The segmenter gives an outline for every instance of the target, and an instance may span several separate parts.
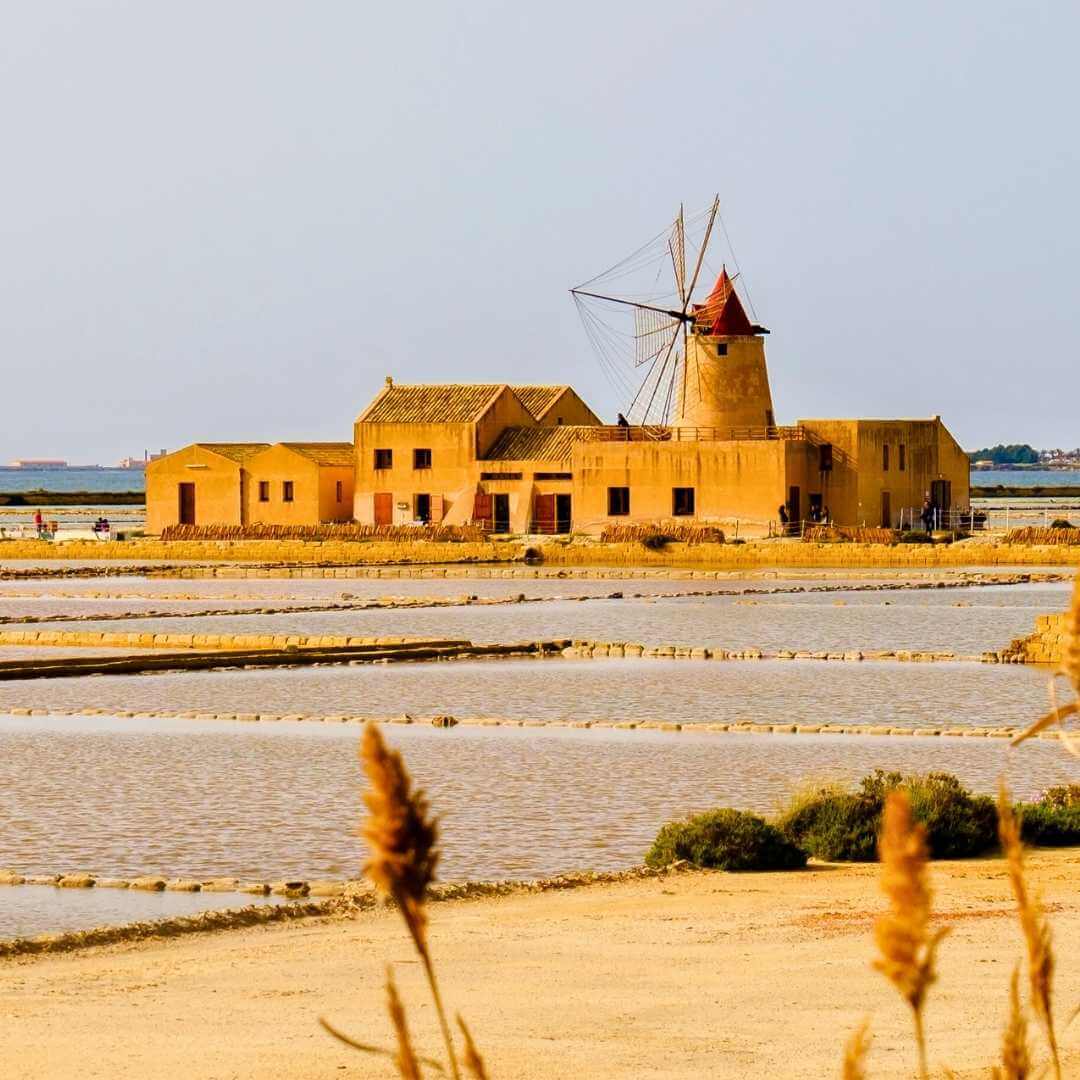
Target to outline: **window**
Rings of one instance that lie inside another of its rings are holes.
[[[882,465],[883,471],[889,471],[890,463],[889,444],[885,443],[883,446],[883,463]]]
[[[695,512],[695,489],[691,487],[677,487],[672,489],[673,494],[672,509],[673,516],[693,516]]]
[[[419,448],[413,450],[413,468],[418,470],[431,468],[432,462],[432,453],[430,448]]]
[[[343,500],[343,481],[337,480],[335,486],[336,503],[341,503]]]
[[[259,502],[265,503],[270,501],[270,481],[259,481],[258,486],[258,498]]]
[[[375,449],[374,454],[374,468],[377,470],[388,470],[392,468],[393,451],[390,449]]]
[[[905,471],[906,467],[906,447],[904,444],[900,444],[898,448],[898,465],[899,471]]]
[[[630,491],[628,487],[608,487],[608,516],[627,516],[630,512]]]
[[[534,480],[539,481],[564,480],[573,480],[573,474],[568,472],[564,473],[556,472],[538,472],[534,474]]]
[[[482,472],[479,477],[483,481],[517,481],[523,478],[522,472]]]
[[[718,343],[716,346],[717,356],[726,356],[728,349],[727,343]]]
[[[283,481],[282,490],[282,496],[283,502],[290,503],[294,501],[294,481]]]
[[[431,522],[431,495],[426,494],[416,494],[414,498],[414,520],[418,520],[426,524]]]

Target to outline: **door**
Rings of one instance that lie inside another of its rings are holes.
[[[508,533],[510,529],[509,493],[498,493],[493,496],[494,507],[493,511],[494,533]]]
[[[414,518],[426,524],[430,523],[431,518],[431,495],[425,494],[415,494],[415,507]]]
[[[178,484],[179,492],[178,522],[183,525],[195,525],[196,519],[195,486],[194,482],[183,482]]]
[[[888,491],[881,491],[881,524],[883,528],[892,528],[891,500],[891,493]]]
[[[440,495],[431,495],[430,500],[430,520],[432,524],[439,524],[442,522],[445,512],[444,496]]]
[[[472,518],[473,522],[481,525],[488,530],[492,530],[492,496],[484,493],[477,493],[474,502],[474,508]]]
[[[555,496],[556,502],[556,532],[561,533],[570,533],[572,525],[572,506],[570,494],[559,494]]]
[[[931,486],[931,500],[932,504],[941,514],[943,518],[951,508],[951,481],[943,480],[934,480]]]
[[[556,532],[556,497],[553,493],[544,495],[536,495],[534,501],[534,510],[532,530],[537,533],[548,534]]]
[[[789,521],[793,527],[793,531],[797,531],[798,524],[801,520],[801,492],[799,486],[792,486],[789,490],[789,495],[787,507],[788,511]]]
[[[392,493],[380,493],[378,492],[374,494],[374,525],[391,525],[393,522],[393,498]]]

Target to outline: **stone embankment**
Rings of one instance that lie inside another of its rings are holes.
[[[354,645],[340,646],[312,644],[325,639],[300,639],[299,644],[276,647],[257,647],[248,650],[219,647],[201,651],[197,644],[187,652],[158,652],[152,649],[115,656],[70,656],[47,659],[34,657],[14,660],[0,660],[0,680],[20,680],[115,674],[170,673],[198,670],[258,669],[270,667],[285,667],[430,661],[507,657],[541,656],[559,652],[569,642],[561,641],[481,645],[462,640],[416,640],[387,645]]]
[[[947,544],[914,544],[806,543],[799,541],[753,541],[737,544],[692,544],[673,542],[656,551],[637,543],[606,544],[577,537],[571,540],[546,540],[531,544],[518,540],[463,543],[362,541],[166,541],[139,539],[106,544],[89,541],[5,541],[0,544],[0,559],[135,560],[165,559],[198,562],[268,562],[328,565],[488,563],[519,562],[529,557],[554,565],[661,566],[695,566],[725,568],[773,566],[868,567],[902,567],[919,568],[1012,565],[1080,565],[1080,546],[1008,544],[979,539]]]
[[[288,723],[317,723],[362,726],[369,723],[431,726],[442,729],[462,727],[603,730],[715,734],[936,737],[1014,738],[1025,729],[1010,727],[934,726],[918,727],[868,724],[790,723],[761,723],[746,719],[729,722],[682,722],[658,720],[550,720],[497,717],[456,717],[444,714],[421,717],[404,714],[386,717],[340,714],[329,715],[302,713],[283,714],[161,710],[140,710],[136,712],[98,707],[21,706],[0,708],[0,715],[21,716],[105,716],[126,719],[188,719],[207,722]],[[1053,741],[1059,737],[1057,731],[1043,731],[1036,737]]]
[[[318,902],[250,906],[238,909],[212,910],[195,915],[101,927],[82,931],[0,940],[0,959],[69,952],[92,947],[229,930],[316,917],[350,918],[381,903],[370,885],[362,880],[298,883],[309,887],[307,895],[328,897]],[[638,866],[616,871],[572,871],[540,879],[451,882],[432,885],[428,892],[429,902],[440,903],[559,891],[666,877],[674,873],[693,872],[684,862],[660,869]],[[13,871],[0,871],[0,884],[58,884],[50,878],[41,882]],[[109,887],[136,888],[135,880],[161,881],[152,874],[140,879],[110,882]],[[202,884],[203,891],[229,892],[234,890],[213,887],[220,881],[229,882],[228,878]],[[106,878],[80,887],[106,887]],[[92,875],[67,875],[84,879]]]
[[[1003,653],[1008,662],[1022,663],[1059,664],[1063,661],[1065,650],[1070,637],[1067,628],[1067,617],[1065,613],[1040,615],[1036,620],[1036,629],[1032,635],[1014,640]]]
[[[965,575],[950,579],[873,582],[641,592],[616,591],[604,594],[580,594],[528,596],[523,593],[502,597],[482,597],[472,594],[455,597],[439,596],[391,596],[275,606],[215,608],[192,610],[145,610],[78,614],[20,615],[0,616],[0,625],[36,625],[54,623],[123,621],[137,619],[195,618],[240,615],[270,615],[357,611],[440,608],[635,599],[671,599],[792,595],[939,590],[1013,585],[1037,581],[1068,581],[1072,576],[1045,574]],[[63,598],[80,600],[150,598],[145,594],[98,593],[94,594],[68,594]],[[206,599],[197,595],[166,598],[170,600]],[[56,593],[38,593],[36,597],[58,598]],[[17,594],[3,593],[3,599],[18,598]],[[216,599],[253,599],[237,596]]]

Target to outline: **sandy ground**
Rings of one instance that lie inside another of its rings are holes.
[[[874,867],[819,867],[802,873],[758,875],[688,874],[559,892],[437,904],[433,909],[432,941],[446,999],[469,1020],[494,1078],[571,1077],[817,1077],[838,1075],[842,1042],[864,1015],[872,1018],[871,1077],[911,1076],[913,1059],[906,1008],[870,965],[872,920],[882,906]],[[385,964],[393,963],[421,1049],[437,1054],[437,1034],[415,960],[396,913],[383,910],[344,920],[323,920],[0,963],[0,1076],[9,1077],[268,1078],[384,1077],[394,1075],[386,1065],[335,1043],[316,1024],[321,1013],[360,1039],[390,1044],[382,992]],[[931,992],[927,1026],[933,1062],[962,1076],[984,1076],[996,1053],[1011,969],[1023,950],[1001,862],[935,863],[936,909],[953,928],[940,953],[940,982]],[[1032,877],[1051,910],[1058,959],[1057,1002],[1061,1026],[1080,1002],[1080,851],[1032,855]],[[1066,1075],[1080,1076],[1079,1020],[1063,1033]]]

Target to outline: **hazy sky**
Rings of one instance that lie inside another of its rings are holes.
[[[621,406],[582,332],[567,291],[658,232],[679,206],[703,207],[715,190],[759,318],[773,331],[767,345],[777,416],[942,416],[965,447],[1016,440],[1043,446],[1080,445],[1078,146],[1080,8],[1072,2],[618,3],[365,3],[361,0],[48,2],[6,5],[0,47],[0,296],[0,458],[55,455],[86,463],[202,439],[351,439],[351,422],[390,372],[400,381],[569,381],[609,420]]]

